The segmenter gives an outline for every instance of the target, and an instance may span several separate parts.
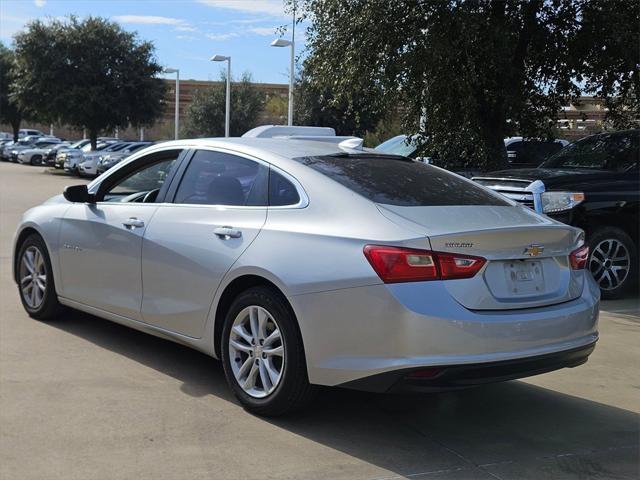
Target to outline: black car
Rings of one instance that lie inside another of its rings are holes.
[[[473,179],[479,183],[495,190],[554,219],[584,229],[590,250],[589,267],[601,290],[603,298],[617,298],[637,284],[638,276],[638,246],[640,223],[640,158],[640,130],[630,130],[589,136],[567,146],[536,168],[495,171]]]

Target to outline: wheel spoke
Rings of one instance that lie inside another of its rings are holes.
[[[23,277],[20,282],[23,287],[26,283],[27,283],[32,281],[32,277],[30,275],[26,275],[28,276]]]
[[[250,314],[249,318],[252,337],[257,340],[259,337],[259,322],[258,317],[259,313],[257,307],[252,307],[249,312]]]
[[[280,375],[273,365],[270,358],[268,358],[263,360],[264,367],[268,374],[270,378],[272,384],[276,384],[278,380]]]
[[[252,351],[252,347],[250,345],[246,345],[241,343],[236,340],[230,339],[230,344],[234,349],[247,353],[247,354]]]
[[[255,387],[255,383],[257,374],[259,369],[255,361],[253,364],[249,373],[242,386],[243,390],[249,390]]]
[[[246,344],[251,344],[253,338],[249,333],[245,331],[244,327],[241,325],[237,325],[232,328],[232,332],[243,339],[248,343]]]
[[[275,329],[264,341],[264,345],[265,347],[272,344],[274,342],[281,339],[281,337],[279,329]]]
[[[238,376],[239,378],[243,378],[254,362],[253,358],[249,357],[247,357],[247,358],[239,369],[238,372]]]
[[[284,352],[283,346],[281,344],[280,346],[270,349],[263,349],[263,353],[264,353],[268,356],[283,356]]]
[[[265,393],[270,391],[273,387],[272,383],[263,361],[259,361],[258,366],[259,366],[259,370],[260,378],[262,383],[263,389]]]
[[[23,263],[29,273],[33,274],[35,269],[34,264],[33,252],[27,250],[24,255],[23,258]]]

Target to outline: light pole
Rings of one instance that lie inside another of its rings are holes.
[[[293,126],[293,94],[295,70],[295,37],[296,15],[296,1],[294,0],[293,3],[292,36],[290,41],[285,39],[277,39],[272,42],[270,46],[277,47],[285,47],[290,46],[290,71],[289,80],[288,103],[288,118],[287,122],[289,126]]]
[[[215,62],[227,61],[226,89],[225,116],[225,137],[230,137],[230,97],[231,67],[231,57],[229,56],[218,55],[216,54],[209,59]]]
[[[289,88],[288,95],[288,125],[291,126],[293,125],[293,96],[294,74],[294,65],[295,45],[293,40],[291,41],[284,39],[275,39],[271,44],[271,46],[276,47],[284,47],[291,46],[290,63]]]
[[[176,73],[175,99],[175,115],[174,126],[175,130],[174,134],[176,141],[179,137],[179,102],[180,86],[179,73],[179,69],[171,68],[165,68],[163,73]]]

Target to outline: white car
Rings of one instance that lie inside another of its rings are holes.
[[[61,144],[62,140],[52,138],[50,139],[42,139],[35,144],[30,148],[26,148],[18,151],[17,156],[17,162],[22,164],[39,165],[45,164],[45,158],[49,149],[53,146]]]
[[[120,151],[132,145],[135,142],[123,142],[110,145],[102,150],[89,152],[84,154],[84,160],[78,166],[78,174],[81,176],[87,176],[92,177],[97,175],[98,173],[97,169],[98,163],[105,155],[111,152],[115,152]]]

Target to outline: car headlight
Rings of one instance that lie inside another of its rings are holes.
[[[551,192],[543,192],[541,196],[542,209],[544,213],[553,213],[560,212],[572,209],[584,201],[584,193],[580,192]]]

